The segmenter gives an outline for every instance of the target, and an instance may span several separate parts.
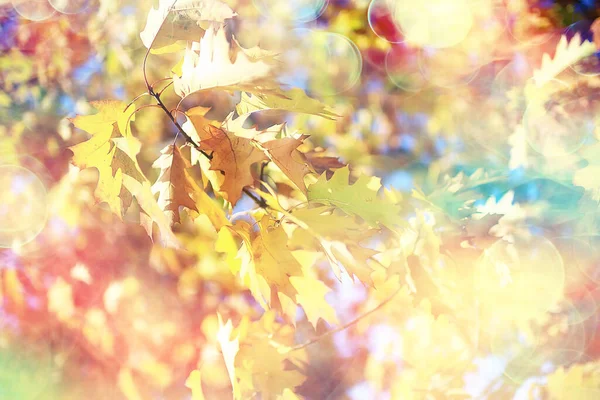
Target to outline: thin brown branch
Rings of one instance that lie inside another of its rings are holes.
[[[249,197],[258,205],[262,208],[267,208],[268,206],[266,200],[261,196],[257,196],[249,190],[246,188],[244,188],[243,191]]]
[[[379,305],[363,314],[360,315],[351,321],[345,324],[334,329],[328,331],[321,335],[311,339],[301,344],[289,348],[288,352],[299,350],[307,347],[335,333],[340,332],[356,324],[365,318],[371,315],[376,312],[382,308],[395,298],[395,296],[402,290],[402,286],[399,288],[386,299],[379,304]]]
[[[152,92],[152,88],[148,81],[146,68],[147,66],[147,62],[150,52],[152,46],[150,46],[147,50],[144,57],[142,66],[143,72],[143,76],[146,87],[149,94],[153,93]]]
[[[131,100],[123,110],[123,112],[124,112],[136,101],[140,98],[144,96],[149,95],[148,91],[140,94]]]
[[[134,110],[134,112],[130,115],[129,115],[126,125],[127,129],[128,128],[132,118],[136,113],[143,109],[148,108],[154,108],[159,106],[152,104],[148,105],[145,105],[141,106]],[[127,133],[126,131],[125,133]]]
[[[172,85],[173,85],[174,81],[172,80],[171,81],[171,82],[158,92],[158,96],[161,96],[164,91]],[[167,79],[173,79],[171,78],[165,78]]]
[[[183,129],[171,112],[170,112],[162,101],[159,94],[154,92],[152,88],[149,88],[150,95],[155,98],[157,102],[159,107],[164,111],[172,122],[178,129],[178,134],[180,134],[186,138],[186,142],[191,144],[198,151],[203,155],[210,160],[214,157],[213,156],[203,151],[199,146]],[[258,205],[262,208],[267,208],[267,203],[265,199],[260,196],[257,196],[251,192],[246,188],[244,188],[243,191],[249,197]]]
[[[186,138],[186,142],[190,143],[195,148],[209,159],[213,158],[198,147],[200,146],[183,130],[183,129],[171,112],[167,108],[163,102],[158,94],[154,92],[152,88],[150,88],[150,95],[155,98],[159,106],[165,113],[176,127],[181,135]]]

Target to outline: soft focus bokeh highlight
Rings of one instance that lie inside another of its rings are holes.
[[[159,0],[0,0],[0,400],[400,399],[533,399],[600,400],[600,75],[598,7],[594,1],[498,0]],[[231,160],[220,161],[212,146],[220,132],[231,132],[252,162],[230,182]],[[174,186],[198,194],[163,207]],[[258,136],[288,141],[284,150]],[[184,175],[169,180],[176,159]],[[307,166],[297,177],[294,161]]]

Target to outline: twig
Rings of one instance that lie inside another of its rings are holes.
[[[149,95],[149,93],[148,92],[144,92],[137,96],[133,99],[127,105],[123,110],[123,113],[136,101],[140,98],[144,96]]]
[[[328,331],[321,335],[311,339],[299,345],[294,346],[288,349],[288,352],[299,350],[309,346],[333,334],[344,330],[356,324],[363,319],[381,309],[393,299],[401,290],[404,286],[400,286],[394,293],[392,293],[389,297],[383,301],[377,306],[369,311],[365,313],[360,315],[351,321],[345,324],[334,329]]]
[[[175,83],[173,82],[175,81],[171,80],[171,82],[158,92],[158,95],[161,96],[164,91],[172,85]],[[168,79],[173,79],[171,78],[166,78]]]
[[[268,206],[266,200],[261,196],[257,196],[251,192],[251,191],[244,187],[243,192],[249,197],[258,205],[262,208],[267,208]]]
[[[143,109],[147,108],[151,108],[158,107],[157,105],[151,104],[149,105],[145,105],[141,106],[134,110],[132,114],[130,114],[127,120],[126,127],[126,132],[125,132],[127,135],[127,130],[130,130],[129,125],[133,116],[138,112]]]
[[[149,94],[156,99],[159,107],[167,114],[169,118],[178,129],[178,134],[182,134],[186,138],[186,142],[194,146],[194,148],[211,161],[213,157],[212,154],[209,154],[200,149],[198,144],[186,133],[173,115],[167,108],[160,98],[160,94],[156,93],[150,86],[149,90]],[[262,208],[267,208],[268,206],[266,200],[260,196],[257,196],[251,192],[247,188],[243,188],[243,192],[247,195],[258,205]]]
[[[162,108],[165,113],[176,127],[177,127],[179,132],[182,136],[186,138],[186,142],[194,146],[194,148],[210,160],[212,156],[200,149],[198,144],[186,133],[178,122],[162,101],[159,94],[157,94],[150,86],[149,91],[150,95],[155,98],[157,102],[159,107]]]
[[[261,183],[262,186],[263,184],[266,188],[266,182],[264,182],[264,172],[266,167],[270,161],[265,161],[267,162],[262,163],[260,171],[260,176],[259,180]]]

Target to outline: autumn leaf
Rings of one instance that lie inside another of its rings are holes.
[[[244,399],[252,397],[253,393],[258,393],[265,399],[294,398],[289,392],[302,384],[307,379],[299,370],[298,366],[305,362],[305,356],[302,350],[289,355],[279,350],[293,343],[294,331],[291,326],[277,323],[273,312],[265,312],[260,320],[252,322],[245,316],[235,330],[230,319],[225,324],[219,314],[219,329],[217,336],[229,374],[233,389],[234,399]]]
[[[306,153],[305,152],[305,156],[314,170],[319,174],[327,172],[327,178],[330,178],[333,173],[332,170],[344,167],[346,164],[342,163],[339,159],[339,157],[329,156],[325,155],[324,152],[320,152],[313,150]]]
[[[121,133],[127,131],[127,121],[132,110],[127,113],[122,112],[126,105],[122,102],[116,101],[99,101],[90,104],[100,112],[89,116],[77,116],[70,121],[77,127],[92,134],[92,138],[70,148],[74,155],[72,161],[78,168],[96,168],[99,173],[98,185],[94,194],[99,202],[106,202],[111,210],[121,218],[123,210],[120,196],[122,189],[124,169],[138,179],[142,179],[143,175],[134,158],[138,151],[140,144],[131,137],[125,144],[125,151],[119,148],[113,138],[126,135]]]
[[[132,105],[123,112],[127,105],[119,101],[103,101],[90,103],[100,112],[89,116],[78,116],[71,120],[75,126],[86,131],[92,135],[90,139],[69,148],[73,153],[72,163],[80,168],[96,168],[99,172],[99,179],[95,194],[97,199],[108,204],[112,212],[121,218],[135,196],[143,212],[143,224],[151,235],[151,224],[156,222],[160,230],[161,240],[165,245],[177,247],[179,243],[171,230],[169,222],[154,198],[149,183],[136,160],[141,147],[140,142],[130,134],[128,122],[133,111]]]
[[[291,299],[295,299],[296,291],[290,281],[291,276],[302,276],[302,268],[287,246],[288,237],[281,226],[276,226],[269,216],[265,216],[258,223],[260,231],[250,239],[250,245],[245,250],[250,252],[248,257],[243,258],[243,264],[241,270],[242,279],[246,282],[257,299],[265,302],[268,307],[277,307],[280,293]]]
[[[149,49],[159,49],[171,45],[180,40],[194,40],[204,32],[201,25],[216,22],[221,23],[237,15],[228,5],[217,0],[159,0],[158,10],[153,8],[149,11],[145,28],[140,34],[141,39],[145,47]]]
[[[356,276],[361,282],[368,285],[372,285],[372,280],[371,275],[373,271],[368,262],[373,256],[377,254],[377,251],[354,244],[347,244],[341,241],[324,241],[323,245],[332,259],[332,266],[343,266],[350,277]],[[340,272],[334,269],[337,277],[340,278]]]
[[[135,197],[141,209],[140,216],[140,223],[152,239],[153,226],[155,222],[158,227],[161,241],[165,246],[169,247],[180,248],[180,243],[172,231],[169,221],[163,211],[158,204],[152,192],[150,182],[147,181],[139,182],[126,175],[124,178],[124,185],[131,191],[131,195]]]
[[[268,156],[281,170],[305,195],[307,190],[304,180],[305,176],[313,172],[305,157],[297,149],[308,136],[303,135],[298,138],[288,137],[269,141],[261,144]]]
[[[350,277],[355,276],[362,282],[370,285],[372,269],[367,262],[378,252],[358,245],[361,241],[369,239],[377,230],[371,229],[364,223],[360,224],[353,218],[336,209],[328,206],[322,206],[295,210],[291,213],[286,213],[286,220],[298,226],[298,228],[293,230],[288,244],[291,248],[304,249],[312,248],[324,252],[336,277],[340,280],[343,268]]]
[[[242,115],[258,111],[269,110],[278,110],[309,114],[315,115],[330,119],[334,119],[338,115],[334,113],[325,105],[318,100],[310,97],[300,88],[294,88],[287,90],[283,90],[276,94],[268,93],[242,93],[240,102],[236,106],[237,115]]]
[[[173,76],[175,92],[183,98],[195,92],[210,89],[238,90],[249,91],[261,90],[268,91],[276,87],[272,79],[274,68],[273,62],[269,62],[270,55],[258,58],[249,57],[234,41],[231,45],[227,40],[224,25],[216,28],[211,28],[206,31],[200,42],[194,42],[186,48],[182,68],[182,76]]]
[[[194,181],[186,170],[192,166],[182,155],[178,147],[173,145],[169,145],[161,151],[161,155],[152,166],[161,170],[160,174],[152,188],[154,194],[159,193],[158,204],[165,212],[171,224],[180,222],[180,217],[179,208],[184,207],[197,212],[197,208],[191,194],[194,189]]]
[[[267,159],[264,153],[254,145],[250,139],[236,136],[229,132],[210,126],[208,126],[210,136],[201,141],[200,145],[201,149],[212,153],[211,165],[210,169],[224,172],[224,178],[223,182],[219,189],[226,200],[235,205],[241,197],[244,188],[253,184],[254,180],[251,174],[251,168],[256,163]]]
[[[552,399],[566,400],[567,399],[589,399],[597,397],[600,393],[600,384],[599,363],[595,361],[596,362],[578,363],[568,366],[560,366],[551,374],[547,377],[547,389]]]
[[[237,354],[239,350],[239,337],[232,338],[233,326],[231,320],[228,320],[226,324],[224,324],[221,316],[222,315],[218,314],[219,329],[217,333],[217,340],[221,348],[231,383],[234,399],[240,399],[241,396],[236,374],[235,362]]]
[[[533,80],[537,86],[541,86],[549,82],[563,71],[580,60],[592,54],[596,51],[596,47],[594,43],[582,39],[579,33],[576,33],[568,43],[566,34],[562,36],[556,48],[554,59],[545,53],[542,59],[542,63],[539,69],[534,71]]]
[[[385,198],[378,197],[377,192],[381,187],[380,178],[362,176],[353,184],[349,185],[349,176],[350,172],[348,166],[335,171],[331,179],[327,180],[326,175],[322,174],[316,182],[308,187],[308,198],[310,202],[336,206],[347,213],[361,218],[370,225],[375,227],[381,225],[393,229],[402,223],[400,215],[400,206]]]
[[[304,275],[300,277],[296,276],[290,277],[290,281],[297,292],[295,299],[297,304],[301,305],[309,322],[316,328],[319,319],[322,319],[330,324],[338,323],[338,319],[332,306],[326,302],[325,297],[332,290],[318,278]]]
[[[315,207],[298,208],[290,212],[293,216],[306,224],[311,230],[315,232],[321,237],[331,240],[338,240],[354,242],[367,239],[374,234],[374,230],[369,230],[367,225],[358,223],[355,218],[347,215],[330,206],[319,206]],[[308,243],[306,236],[312,234],[306,229],[298,229],[293,232],[292,239],[295,244],[299,247],[304,246]]]

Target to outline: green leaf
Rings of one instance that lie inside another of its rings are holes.
[[[400,213],[400,205],[393,203],[390,199],[378,197],[378,192],[381,187],[380,178],[362,176],[353,184],[349,185],[349,169],[347,166],[336,171],[328,181],[324,172],[315,183],[309,186],[307,195],[309,202],[335,206],[347,213],[361,218],[371,226],[383,225],[391,230],[403,223]]]

